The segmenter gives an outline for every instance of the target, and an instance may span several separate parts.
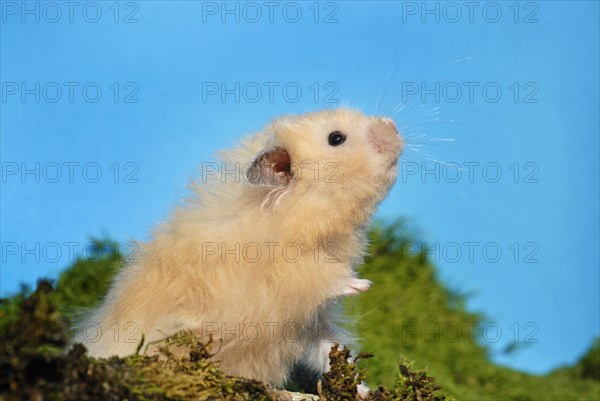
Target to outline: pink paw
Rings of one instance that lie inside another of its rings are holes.
[[[342,295],[356,295],[362,292],[366,292],[370,287],[372,283],[371,280],[354,278],[348,283],[347,287],[343,290]]]

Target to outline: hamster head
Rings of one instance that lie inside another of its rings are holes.
[[[403,141],[392,119],[366,115],[359,111],[341,108],[294,116],[285,116],[273,121],[266,131],[268,140],[266,145],[256,156],[247,171],[248,182],[252,185],[266,187],[263,208],[265,212],[278,212],[285,215],[295,213],[296,218],[308,224],[318,224],[331,230],[337,226],[366,224],[377,205],[386,195],[396,179],[398,159],[403,149]]]

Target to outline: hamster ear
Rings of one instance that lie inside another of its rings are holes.
[[[287,151],[281,147],[275,146],[259,153],[246,172],[246,176],[249,183],[256,185],[287,186],[291,179],[291,160]]]

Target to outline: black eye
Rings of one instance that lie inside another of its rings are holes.
[[[345,142],[346,138],[346,135],[338,131],[335,131],[330,133],[328,138],[328,142],[330,146],[338,146]]]

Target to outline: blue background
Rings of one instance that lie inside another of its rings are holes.
[[[187,191],[185,186],[202,162],[214,160],[214,151],[233,145],[242,134],[256,131],[272,118],[283,113],[298,113],[346,104],[372,114],[399,109],[393,116],[409,141],[398,181],[376,217],[386,220],[406,216],[435,251],[431,254],[447,284],[470,294],[468,308],[486,313],[502,330],[500,337],[490,330],[488,343],[498,362],[533,372],[542,372],[577,359],[599,332],[599,17],[598,1],[577,1],[477,3],[471,15],[464,3],[427,3],[428,14],[421,2],[381,2],[277,3],[273,13],[260,1],[258,7],[228,2],[233,14],[224,13],[222,2],[162,1],[77,3],[71,18],[68,7],[59,5],[60,14],[46,3],[2,1],[1,48],[2,267],[1,294],[6,295],[41,276],[55,277],[70,261],[67,242],[79,253],[92,235],[107,235],[117,240],[146,239],[149,231]],[[515,327],[519,327],[519,344],[530,334],[536,341],[507,356],[499,351],[515,340]],[[233,90],[239,82],[238,96],[206,93],[212,82]],[[21,175],[23,168],[34,169],[39,162],[39,174]],[[472,260],[464,243],[477,242]],[[65,163],[76,162],[72,183]],[[77,83],[71,100],[65,82]],[[97,171],[86,163],[96,163],[103,175],[93,182]],[[265,85],[277,83],[271,100]],[[34,91],[22,97],[21,83]],[[95,103],[95,87],[101,87],[102,94]],[[476,163],[471,178],[467,167],[469,163]],[[467,85],[477,85],[470,99]],[[63,174],[55,183],[56,167]],[[493,263],[498,247],[503,254]],[[503,175],[494,183],[498,168]]]

